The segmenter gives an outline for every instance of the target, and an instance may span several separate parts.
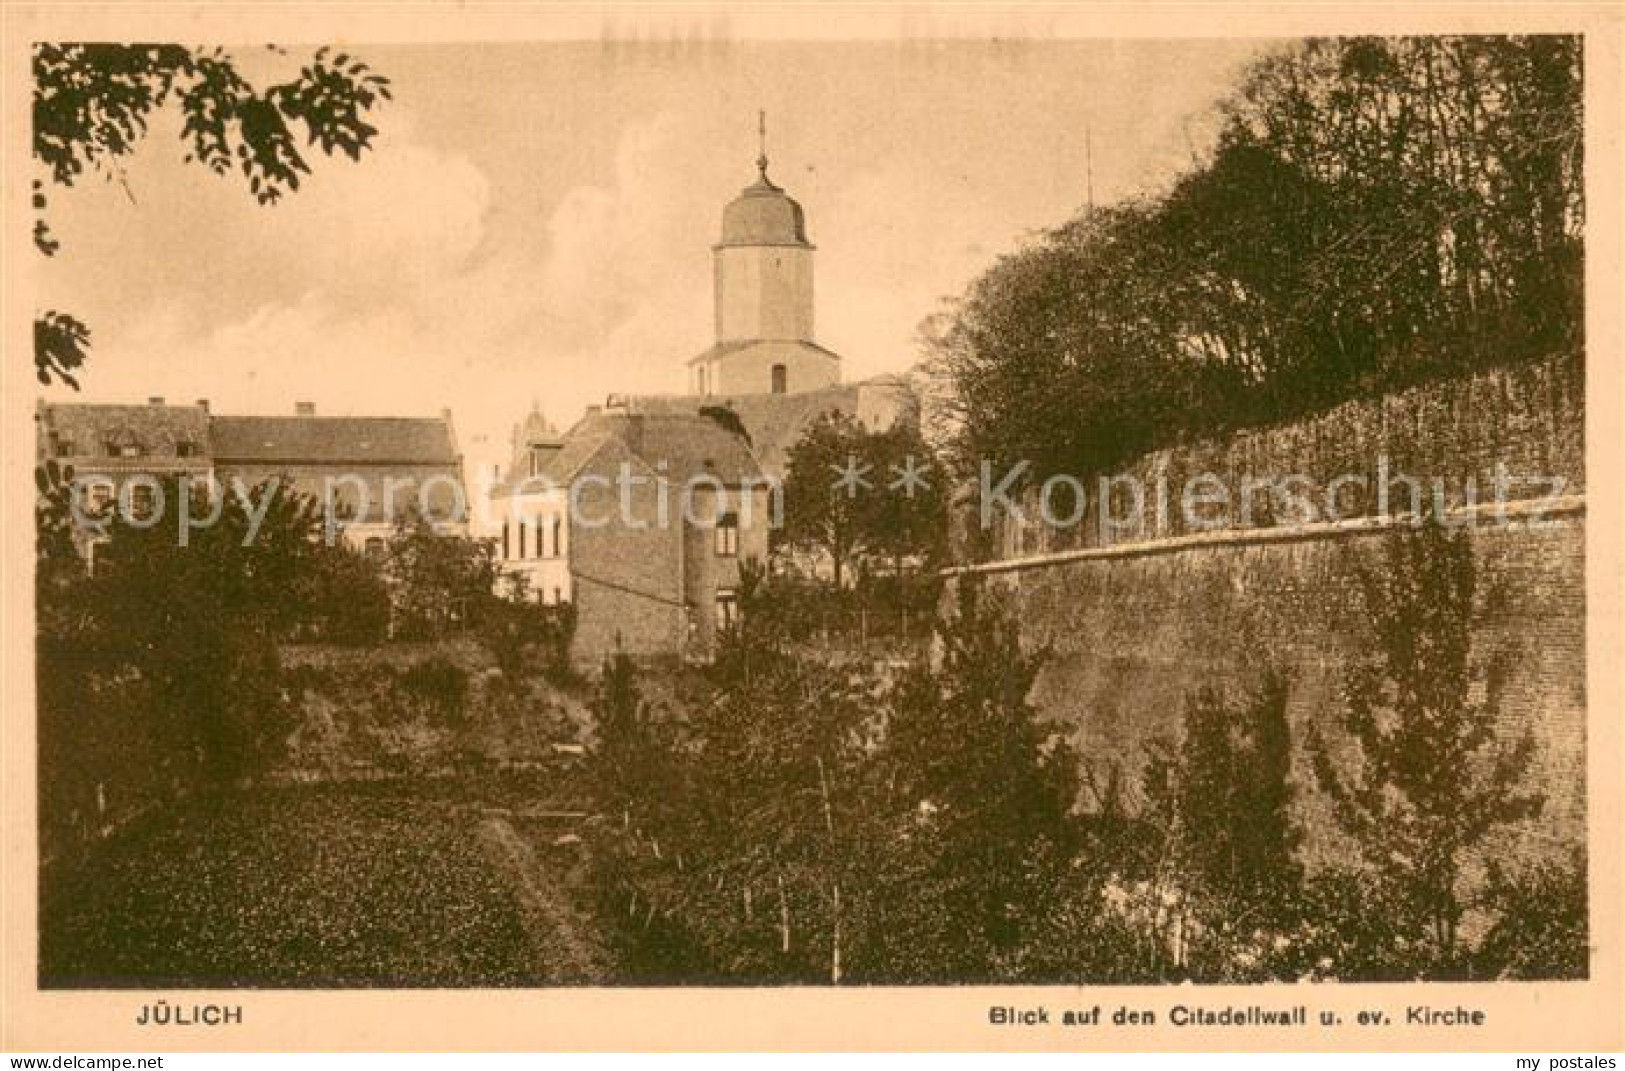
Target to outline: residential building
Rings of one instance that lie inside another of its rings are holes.
[[[88,505],[95,509],[116,502],[130,517],[163,507],[156,500],[160,480],[176,475],[250,487],[276,477],[332,507],[336,531],[355,547],[380,549],[398,520],[418,512],[450,531],[464,528],[466,509],[461,460],[449,410],[437,418],[317,416],[310,403],[300,403],[291,417],[213,415],[206,400],[176,406],[156,396],[145,405],[38,403],[37,460],[51,459],[70,467]]]

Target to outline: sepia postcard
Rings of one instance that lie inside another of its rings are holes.
[[[1450,1050],[1596,1054],[1621,1047],[1621,459],[1621,6],[1617,4],[622,5],[129,3],[8,6],[3,38],[4,589],[0,1048],[14,1052],[586,1050]]]

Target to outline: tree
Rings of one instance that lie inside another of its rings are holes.
[[[1229,923],[1277,921],[1290,912],[1302,872],[1294,857],[1299,838],[1291,813],[1291,742],[1287,714],[1288,685],[1280,673],[1268,670],[1242,704],[1230,702],[1214,688],[1201,688],[1187,703],[1184,737],[1173,790],[1180,854],[1191,877],[1208,893],[1222,902],[1218,913]]]
[[[824,555],[831,565],[835,587],[842,588],[853,566],[869,555],[889,557],[895,568],[905,556],[929,558],[940,550],[945,536],[945,511],[940,477],[931,452],[911,420],[902,420],[884,432],[869,431],[847,414],[834,410],[816,419],[788,452],[784,490],[784,542]],[[906,485],[901,481],[905,472],[913,474]]]
[[[67,189],[91,171],[122,179],[120,165],[141,140],[155,111],[173,102],[181,111],[188,156],[219,176],[239,171],[258,203],[269,206],[297,187],[310,168],[298,137],[329,155],[341,152],[355,161],[378,133],[366,119],[381,102],[391,99],[389,80],[346,53],[319,48],[293,79],[259,89],[249,82],[226,51],[170,44],[36,43],[33,50],[33,155],[45,174],[34,182],[35,244],[40,253],[51,257],[60,249],[43,214],[47,207],[46,182]],[[35,318],[35,371],[42,385],[57,379],[76,389],[90,338],[90,328],[66,312],[47,310]]]
[[[1538,815],[1543,797],[1522,787],[1535,745],[1527,733],[1508,746],[1497,739],[1493,688],[1477,697],[1471,647],[1476,572],[1467,533],[1449,531],[1432,515],[1416,526],[1400,528],[1388,537],[1380,564],[1360,570],[1365,611],[1372,622],[1374,652],[1350,670],[1344,723],[1354,755],[1346,770],[1317,732],[1310,737],[1317,780],[1332,802],[1338,820],[1401,913],[1399,925],[1413,927],[1447,966],[1457,952],[1457,928],[1465,908],[1461,869],[1466,857],[1496,826]]]
[[[492,547],[488,541],[439,532],[430,521],[412,511],[399,517],[387,547],[383,570],[391,586],[394,634],[401,638],[419,639],[439,636],[455,626],[471,624],[478,611],[493,597],[498,571]]]
[[[1255,61],[1221,108],[1218,145],[1160,196],[1106,208],[1092,208],[993,264],[926,333],[930,369],[939,387],[956,475],[974,478],[983,460],[1006,472],[1025,461],[1031,477],[1100,475],[1153,447],[1319,411],[1350,398],[1504,363],[1578,351],[1583,343],[1583,83],[1579,37],[1479,37],[1319,38]]]
[[[892,897],[884,906],[894,980],[953,982],[997,979],[1041,927],[1079,845],[1079,826],[1073,811],[1079,792],[1077,757],[1058,728],[1043,722],[1027,698],[1045,655],[1023,650],[1017,624],[992,593],[962,577],[955,610],[940,623],[941,658],[937,667],[916,667],[898,683],[881,758],[892,814],[907,817],[908,838],[893,848],[908,870],[908,880],[890,882]]]
[[[66,567],[52,570],[53,581],[41,590],[40,678],[54,688],[88,668],[141,690],[147,734],[170,756],[196,756],[195,770],[205,785],[222,786],[258,771],[274,758],[288,726],[280,689],[277,646],[301,622],[300,581],[317,556],[321,535],[319,503],[273,480],[250,489],[212,488],[183,478],[162,480],[155,498],[173,510],[183,495],[191,497],[191,516],[208,517],[220,494],[218,521],[191,531],[184,545],[169,524],[139,522],[118,510],[103,518],[94,577]],[[40,547],[48,557],[75,552],[54,535],[57,508],[68,502],[48,494],[41,515]],[[42,698],[42,717],[56,714]]]
[[[1026,463],[1034,476],[1099,472],[1150,447],[1166,413],[1177,412],[1188,365],[1179,359],[1179,336],[1168,315],[1169,272],[1146,206],[1095,210],[1045,234],[1031,246],[996,262],[961,298],[952,314],[927,340],[933,374],[945,384],[957,440],[957,469],[972,478],[983,460],[1002,472]]]
[[[390,617],[390,592],[376,560],[340,541],[330,545],[324,542],[316,548],[311,565],[295,582],[300,605],[303,634],[318,641],[343,645],[367,645],[379,643],[387,637]]]

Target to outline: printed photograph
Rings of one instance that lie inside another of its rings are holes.
[[[296,44],[38,40],[31,44],[34,365],[12,378],[34,392],[39,988],[130,991],[142,1023],[242,1015],[184,990],[751,986],[1127,985],[1586,980],[1593,970],[1587,859],[1584,47],[1580,35],[1156,39],[767,40],[606,35],[600,40]]]

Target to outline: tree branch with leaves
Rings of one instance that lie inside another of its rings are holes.
[[[33,184],[35,248],[52,257],[62,248],[47,221],[48,187],[71,188],[90,173],[125,183],[124,162],[146,136],[152,116],[170,104],[181,110],[187,162],[198,162],[217,175],[239,173],[259,205],[274,205],[310,174],[309,150],[358,160],[379,132],[367,119],[391,96],[390,81],[353,56],[324,47],[317,50],[292,79],[259,88],[242,73],[237,59],[221,48],[194,48],[175,44],[37,43],[33,51],[33,155],[43,173]],[[67,312],[52,309],[37,314],[35,330],[36,375],[43,385],[58,381],[76,389],[90,343],[90,326]],[[278,46],[266,46],[281,56],[288,53]]]

